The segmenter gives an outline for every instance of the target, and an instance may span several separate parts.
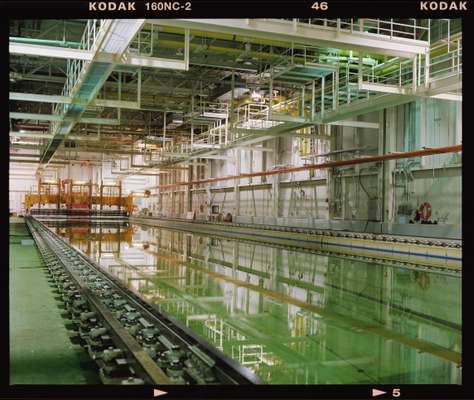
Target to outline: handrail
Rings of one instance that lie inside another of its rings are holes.
[[[412,24],[400,22],[394,19],[374,19],[368,18],[348,19],[349,21],[342,19],[313,18],[311,19],[291,19],[298,24],[302,24],[321,27],[325,29],[350,32],[357,32],[369,35],[389,36],[391,38],[410,39],[429,43],[429,40],[422,40],[421,37],[426,33],[429,38],[429,26],[424,26],[418,25],[416,19],[412,19]]]

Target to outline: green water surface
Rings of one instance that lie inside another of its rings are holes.
[[[127,227],[97,227],[71,226],[50,228],[64,237],[145,299],[175,317],[213,345],[256,373],[264,382],[272,384],[434,384],[461,384],[461,277],[358,260],[282,249],[157,228],[131,225]]]

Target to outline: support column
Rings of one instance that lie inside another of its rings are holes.
[[[193,146],[194,140],[194,126],[193,122],[194,116],[194,93],[193,91],[191,98],[191,147]]]
[[[208,208],[207,214],[208,218],[209,216],[212,212],[212,207],[211,200],[212,202],[211,192],[211,188],[212,184],[210,183],[206,185],[206,193]],[[208,158],[207,163],[207,179],[211,178],[212,176],[212,160]]]
[[[333,195],[334,189],[333,168],[329,168],[327,171],[326,185],[327,189],[328,209],[328,215],[330,220],[334,218],[334,214],[335,200]],[[332,129],[333,129],[329,138],[330,144],[330,152],[337,150],[337,138],[342,135],[342,131],[343,127],[339,126],[333,126]]]
[[[121,211],[122,201],[122,182],[120,179],[119,184],[119,203],[118,207],[119,211]]]
[[[267,119],[270,119],[272,114],[273,93],[273,67],[271,67],[270,71],[269,90],[269,109]]]
[[[422,98],[418,101],[420,101],[420,147],[422,148],[426,146],[427,144],[427,115],[428,107],[427,100],[426,98]],[[421,168],[425,166],[428,160],[428,157],[421,157],[420,160],[421,164]]]
[[[273,183],[272,187],[273,191],[273,216],[276,218],[280,217],[279,216],[279,209],[280,187],[280,174],[275,174],[277,175],[273,175]],[[278,165],[279,139],[279,138],[275,138],[274,141],[274,165]]]
[[[162,146],[163,150],[165,149],[166,127],[166,110],[163,114],[163,133]]]
[[[363,83],[363,55],[359,50],[358,65],[358,81],[359,89]]]
[[[41,176],[38,180],[38,209],[41,209]]]
[[[175,217],[176,208],[175,205],[175,192],[176,188],[174,187],[173,186],[170,190],[171,212],[171,216]],[[172,170],[170,175],[172,184],[176,183],[176,170]]]
[[[252,149],[249,145],[248,152],[249,150],[249,171],[247,171],[251,174],[253,171],[253,156],[254,154]],[[252,184],[253,182],[253,181],[252,177],[249,177],[248,184]]]
[[[324,75],[321,79],[321,119],[324,115],[325,101],[325,79]]]
[[[392,220],[396,214],[396,210],[394,210],[393,197],[394,197],[393,176],[393,172],[396,166],[396,160],[383,161],[382,183],[382,205],[383,209],[382,216],[382,222],[397,222]],[[396,117],[397,109],[392,107],[381,112],[380,125],[382,131],[381,131],[379,143],[379,154],[385,154],[396,151]]]
[[[235,207],[235,215],[238,216],[240,215],[240,190],[239,185],[240,181],[237,179],[235,179],[234,182]],[[235,152],[235,174],[236,176],[240,175],[241,171],[241,151],[243,151],[239,148],[234,150]]]
[[[192,185],[187,185],[187,203],[186,212],[192,212],[192,198],[193,194],[192,189]],[[188,165],[188,182],[189,182],[193,180],[193,167],[194,161],[190,161],[192,162]]]
[[[92,180],[89,180],[88,185],[89,193],[88,200],[88,204],[89,214],[92,209],[92,190],[93,186],[92,184]]]
[[[350,72],[349,64],[347,64],[346,73],[346,85],[347,101],[348,105],[351,101],[350,84],[349,74]]]
[[[61,180],[59,177],[57,180],[57,189],[58,187],[57,196],[57,203],[56,205],[58,211],[60,209],[61,201]]]
[[[425,55],[425,63],[424,68],[425,72],[424,79],[424,84],[425,88],[428,88],[429,86],[429,82],[430,68],[429,63],[430,65],[430,58],[429,53],[428,51]]]
[[[461,144],[462,142],[462,103],[458,102],[456,104],[456,124],[455,139],[455,143],[453,144]]]
[[[100,189],[100,210],[102,213],[103,207],[103,180],[101,180]]]
[[[184,54],[185,70],[187,71],[189,70],[190,50],[190,29],[185,29],[185,34],[184,41],[185,39],[184,48]]]
[[[232,278],[237,280],[238,276],[239,252],[239,243],[237,240],[233,241],[233,252],[232,273]],[[235,285],[232,285],[232,295],[231,308],[230,313],[233,314],[235,309],[237,309],[238,304],[237,289]]]
[[[232,70],[231,85],[231,90],[230,109],[230,117],[231,123],[233,120],[234,111],[235,105],[234,99],[235,95],[235,70]]]
[[[164,197],[162,189],[158,189],[158,203],[159,201],[158,207],[158,211],[160,215],[163,215],[163,203]],[[164,176],[165,175],[161,175],[158,177],[159,181],[159,185],[163,184]]]
[[[142,87],[141,81],[142,83],[141,76],[141,68],[138,69],[138,74],[137,91],[137,102],[139,109],[141,106],[141,85]]]
[[[417,61],[417,57],[416,55],[413,59],[412,64],[413,62],[412,69],[412,88],[413,94],[417,89],[417,67],[418,69]]]
[[[305,100],[305,87],[303,84],[302,88],[301,97],[302,95],[301,102],[301,106],[300,115],[303,119],[305,115],[304,116],[305,108],[304,110]]]

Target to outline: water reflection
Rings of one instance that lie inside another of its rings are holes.
[[[461,282],[459,277],[393,267],[324,255],[292,251],[175,231],[126,224],[121,226],[101,225],[51,227],[145,299],[174,316],[228,355],[253,370],[267,383],[286,384],[403,383],[460,383],[461,341]]]

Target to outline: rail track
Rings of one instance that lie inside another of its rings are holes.
[[[26,222],[59,293],[80,340],[98,366],[102,382],[106,384],[134,384],[227,385],[260,384],[260,380],[256,375],[201,339],[181,323],[143,300],[130,290],[122,286],[119,281],[34,218],[28,217]]]

